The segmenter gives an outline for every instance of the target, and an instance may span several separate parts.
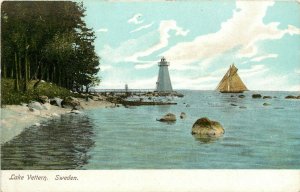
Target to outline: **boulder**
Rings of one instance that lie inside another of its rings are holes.
[[[273,97],[269,96],[263,96],[263,99],[271,99]]]
[[[28,107],[28,104],[24,103],[19,104],[24,107]]]
[[[30,109],[39,110],[43,110],[44,108],[41,103],[40,103],[36,101],[32,101],[28,104],[28,108]]]
[[[206,137],[217,137],[223,135],[225,131],[221,124],[218,122],[209,120],[209,119],[205,117],[197,120],[194,124],[192,128],[192,132],[193,136],[194,134]]]
[[[62,107],[61,105],[62,101],[63,100],[57,97],[56,97],[52,99],[50,99],[50,104],[53,105],[57,106]]]
[[[184,95],[180,93],[176,93],[178,94],[175,96],[180,97],[184,97]]]
[[[71,112],[69,113],[79,114],[83,113],[82,112],[78,110],[74,109],[76,110],[71,110]]]
[[[68,96],[70,97],[66,97],[63,101],[62,99],[61,106],[64,108],[69,108],[79,110],[77,109],[82,109],[82,108],[78,99]]]
[[[50,103],[46,103],[42,105],[45,111],[46,110],[50,110],[51,108],[51,104]]]
[[[182,119],[186,118],[186,113],[182,112],[181,111],[180,118]]]
[[[170,113],[167,114],[162,117],[162,118],[156,120],[160,121],[167,122],[173,121],[176,121],[176,116],[174,114]]]
[[[54,117],[61,117],[56,113],[52,113],[51,116]]]
[[[238,97],[240,98],[244,98],[246,96],[244,95],[239,95]]]
[[[286,99],[300,99],[300,96],[295,96],[289,95],[284,98]]]
[[[253,93],[252,98],[261,98],[262,97],[261,94],[254,94]]]
[[[39,96],[39,99],[38,97],[39,102],[43,103],[44,104],[48,102],[49,102],[49,101],[48,97],[43,95],[44,96]]]
[[[37,122],[38,123],[33,124],[36,126],[40,126],[41,124]]]

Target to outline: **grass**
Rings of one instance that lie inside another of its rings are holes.
[[[34,91],[33,87],[34,85],[37,81],[38,80],[33,80],[29,82],[28,87],[28,91],[24,93],[24,92],[20,91],[18,92],[14,90],[14,79],[6,79],[2,78],[1,81],[1,105],[19,104],[23,103],[27,103],[33,100],[38,100],[38,97],[44,95],[49,97],[47,98],[52,98],[57,97],[64,98],[68,96],[81,97],[83,97],[79,94],[71,93],[70,90],[64,88],[52,83],[44,82],[40,82],[40,83]],[[22,90],[23,85],[21,85],[19,90]]]

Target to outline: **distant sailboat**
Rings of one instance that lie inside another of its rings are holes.
[[[222,93],[241,93],[248,90],[247,88],[237,73],[238,69],[232,64],[229,69],[224,76],[217,87],[216,90],[220,91]]]

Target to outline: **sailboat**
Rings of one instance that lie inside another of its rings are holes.
[[[248,91],[247,87],[245,85],[239,76],[237,72],[239,70],[234,66],[236,65],[232,64],[229,69],[224,76],[218,85],[216,89],[222,93],[241,93],[244,91]]]

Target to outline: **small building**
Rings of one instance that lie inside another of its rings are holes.
[[[159,92],[171,92],[173,91],[172,86],[168,69],[169,64],[164,57],[162,57],[160,62],[158,63],[159,69],[158,79],[156,83],[156,91]]]

